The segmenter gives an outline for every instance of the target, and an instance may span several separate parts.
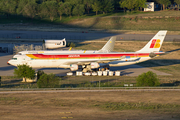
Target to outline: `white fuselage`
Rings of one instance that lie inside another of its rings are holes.
[[[10,64],[15,66],[19,65],[26,64],[34,68],[69,68],[70,66],[70,64],[74,64],[74,63],[78,64],[79,62],[100,61],[107,61],[109,60],[108,64],[110,65],[108,66],[121,66],[133,64],[137,63],[151,59],[148,55],[148,53],[143,54],[143,56],[139,53],[132,52],[126,53],[123,52],[119,53],[120,52],[102,53],[100,54],[95,51],[86,51],[85,53],[82,51],[61,51],[61,53],[53,53],[48,51],[44,51],[44,53],[40,52],[43,54],[28,54],[16,55],[12,57],[14,58],[8,61]],[[41,57],[42,55],[44,56],[48,56],[45,58],[41,58],[34,56],[36,55]],[[123,58],[118,60],[116,59],[123,57],[121,56],[126,56]],[[102,64],[104,64],[100,62],[100,66]],[[33,53],[32,51],[28,53]],[[108,57],[106,56],[110,55],[110,57]],[[55,56],[59,56],[59,58],[58,58]],[[61,57],[61,56],[65,56],[66,57]],[[83,57],[84,56],[86,57]],[[112,56],[114,57],[111,57]]]

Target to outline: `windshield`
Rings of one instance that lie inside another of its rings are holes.
[[[18,53],[15,55],[22,55],[22,53]]]
[[[12,60],[17,60],[17,58],[12,58]]]

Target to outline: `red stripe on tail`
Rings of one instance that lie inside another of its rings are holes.
[[[156,39],[153,39],[151,44],[150,47],[150,48],[154,48],[156,41]]]

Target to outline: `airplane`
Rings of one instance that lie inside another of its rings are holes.
[[[161,47],[167,32],[167,30],[161,30],[141,49],[135,52],[114,52],[110,51],[112,50],[111,44],[106,45],[102,48],[102,52],[101,50],[93,52],[80,52],[76,51],[76,52],[69,51],[58,53],[47,53],[49,52],[41,53],[36,53],[20,55],[15,55],[12,59],[8,61],[8,64],[14,65],[15,66],[25,64],[29,65],[30,67],[37,68],[50,68],[54,67],[61,68],[70,68],[71,71],[75,71],[82,67],[84,73],[85,72],[90,71],[93,69],[100,68],[98,67],[110,65],[108,66],[123,66],[137,63],[149,60],[157,56],[165,53],[166,52],[161,52],[160,49]],[[106,50],[104,52],[103,49],[105,46]],[[107,42],[111,43],[113,42],[109,41]]]

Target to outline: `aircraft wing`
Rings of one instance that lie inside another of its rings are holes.
[[[68,65],[73,64],[82,65],[86,65],[91,63],[92,62],[102,63],[106,63],[114,61],[120,60],[125,58],[125,56],[123,56],[119,58],[105,59],[93,60],[81,61],[67,62],[63,64]]]

